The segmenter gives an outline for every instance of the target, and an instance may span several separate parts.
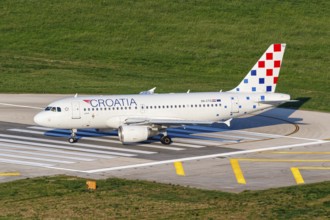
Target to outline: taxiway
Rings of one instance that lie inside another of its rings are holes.
[[[66,141],[70,131],[36,126],[33,121],[33,116],[49,103],[53,101],[68,96],[62,95],[0,94],[0,182],[11,181],[16,179],[59,174],[74,175],[94,179],[113,177],[132,179],[140,179],[207,189],[213,189],[225,191],[238,192],[245,190],[256,190],[329,180],[330,168],[330,114],[326,113],[277,108],[255,115],[233,120],[230,129],[224,125],[204,126],[190,126],[169,129],[169,133],[173,138],[174,143],[169,146],[161,145],[156,138],[141,144],[123,145],[119,142],[116,132],[98,133],[91,129],[79,130],[78,135],[80,139],[78,143],[71,144]]]

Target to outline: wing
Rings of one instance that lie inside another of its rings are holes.
[[[216,123],[225,123],[229,128],[232,118],[225,121],[224,122],[220,121],[209,121],[189,120],[171,119],[151,118],[128,118],[125,120],[125,124],[130,125],[155,125],[168,127],[175,126],[195,125],[210,125]]]

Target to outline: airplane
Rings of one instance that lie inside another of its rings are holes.
[[[275,92],[286,44],[281,44],[272,44],[264,53],[247,74],[237,87],[229,91],[223,92],[202,92],[192,93],[189,89],[187,93],[178,93],[158,94],[154,92],[156,88],[136,94],[128,95],[82,96],[77,95],[50,103],[43,111],[37,114],[34,118],[35,123],[42,126],[61,129],[71,129],[71,135],[68,141],[73,144],[78,141],[76,134],[78,129],[93,128],[98,130],[107,129],[111,129],[118,130],[118,136],[120,141],[124,144],[134,143],[146,141],[149,137],[160,135],[160,143],[167,145],[172,144],[172,140],[167,133],[167,128],[172,127],[178,127],[188,125],[210,125],[214,123],[224,123],[229,126],[232,119],[248,114],[274,107],[283,103],[292,101],[289,94],[275,93]]]

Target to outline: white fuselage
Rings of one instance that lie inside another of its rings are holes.
[[[148,118],[157,119],[205,121],[217,122],[231,118],[238,117],[245,114],[273,107],[275,105],[265,104],[269,101],[285,101],[290,100],[290,96],[286,94],[274,93],[246,93],[224,92],[208,92],[204,93],[191,93],[169,94],[133,95],[88,96],[63,99],[50,104],[48,110],[41,112],[35,116],[35,122],[40,125],[50,127],[67,129],[78,128],[93,128],[104,129],[108,128],[117,129],[124,124],[126,119],[131,118]]]

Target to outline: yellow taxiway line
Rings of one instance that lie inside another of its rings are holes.
[[[268,159],[248,158],[232,158],[234,159],[230,159],[230,162],[234,173],[238,183],[241,184],[246,184],[246,180],[245,179],[242,171],[240,167],[239,161],[260,162],[330,162],[330,160],[314,159]],[[292,166],[291,171],[295,179],[297,184],[303,184],[304,180],[300,172],[301,169],[320,170],[330,170],[330,167],[293,167]]]
[[[238,183],[241,184],[246,184],[246,181],[243,174],[239,164],[238,159],[230,159],[230,162],[236,178]]]
[[[176,170],[176,174],[180,176],[185,176],[184,168],[183,167],[182,162],[174,162],[174,166]]]
[[[242,161],[259,162],[330,162],[330,160],[320,159],[265,159],[249,158],[239,158],[236,160]]]
[[[277,152],[275,151],[270,153],[275,154],[307,154],[305,155],[311,154],[315,154],[319,155],[326,154],[330,154],[330,152],[296,152],[292,151],[288,152],[284,151],[281,151]]]
[[[298,168],[297,167],[293,167],[292,166],[291,171],[295,180],[297,184],[303,184],[304,182],[304,180]]]
[[[330,170],[330,167],[298,167],[299,169],[310,170]]]
[[[330,170],[330,167],[292,167],[291,170],[293,175],[295,179],[297,184],[303,184],[304,182],[304,180],[300,172],[300,170],[326,170]]]
[[[0,176],[19,176],[22,175],[18,172],[0,172]]]

